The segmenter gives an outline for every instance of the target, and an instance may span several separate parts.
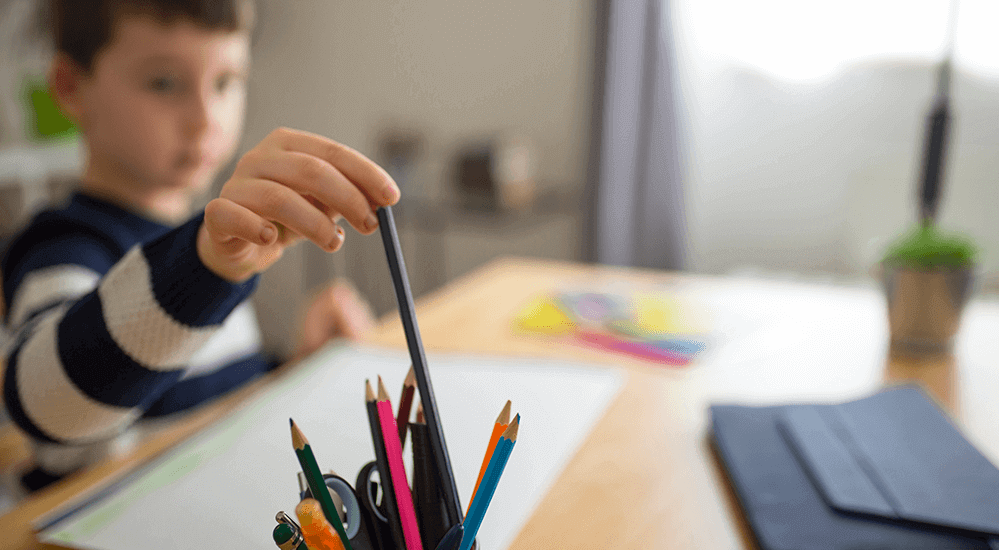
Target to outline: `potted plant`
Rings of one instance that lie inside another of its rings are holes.
[[[976,249],[969,239],[956,235],[943,234],[933,223],[925,223],[898,240],[890,247],[882,261],[882,276],[887,299],[889,324],[892,343],[914,351],[935,351],[949,348],[958,329],[962,311],[971,293]]]
[[[952,28],[949,52],[938,67],[936,95],[927,121],[919,189],[919,218],[921,222],[915,230],[903,236],[890,247],[882,261],[882,275],[887,297],[891,339],[893,344],[916,350],[941,350],[949,348],[959,326],[960,317],[971,291],[976,250],[968,238],[943,233],[937,228],[936,219],[943,178],[947,137],[950,123],[949,94],[951,76]],[[955,19],[952,12],[951,27]]]

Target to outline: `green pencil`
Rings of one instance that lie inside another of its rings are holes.
[[[304,435],[291,418],[290,420],[292,440],[296,455],[299,461],[313,497],[318,500],[326,518],[335,529],[346,550],[353,550],[331,497],[309,443]]]

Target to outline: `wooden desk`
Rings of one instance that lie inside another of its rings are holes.
[[[707,405],[713,402],[769,403],[803,399],[841,400],[866,395],[889,381],[915,380],[921,383],[954,415],[969,437],[994,462],[999,463],[999,413],[994,396],[999,395],[999,337],[999,303],[978,301],[970,306],[952,355],[926,359],[909,359],[889,353],[883,297],[873,289],[742,279],[717,278],[514,259],[498,260],[418,302],[418,316],[424,341],[429,351],[467,351],[576,359],[624,367],[629,375],[625,387],[514,542],[514,549],[567,548],[752,548],[752,539],[706,443]],[[611,284],[671,285],[709,312],[715,335],[708,351],[692,367],[676,369],[574,346],[558,344],[547,338],[517,335],[510,330],[511,320],[532,294],[569,285],[600,290]],[[218,417],[234,403],[269,382],[264,381],[155,435],[129,459],[105,464],[34,497],[0,519],[3,548],[37,548],[26,527],[31,519],[105,476],[154,455]],[[371,343],[402,347],[404,339],[397,316],[386,319],[370,338]]]

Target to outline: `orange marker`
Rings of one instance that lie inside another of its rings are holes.
[[[345,550],[344,545],[330,523],[324,517],[321,506],[317,500],[311,498],[300,501],[295,510],[301,524],[301,531],[307,545],[312,550]]]
[[[471,508],[471,504],[479,487],[494,451],[499,440],[504,431],[509,427],[511,406],[511,401],[508,400],[496,420],[478,476],[466,513]]]

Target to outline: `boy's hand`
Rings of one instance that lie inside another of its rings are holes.
[[[219,197],[208,203],[197,240],[197,252],[203,264],[222,278],[234,282],[240,282],[270,266],[280,257],[287,246],[304,237],[331,253],[344,243],[344,231],[334,222],[341,216],[364,235],[377,230],[376,208],[396,203],[401,195],[398,188],[387,172],[357,151],[318,135],[287,129],[277,129],[241,158],[231,178],[224,184]]]

